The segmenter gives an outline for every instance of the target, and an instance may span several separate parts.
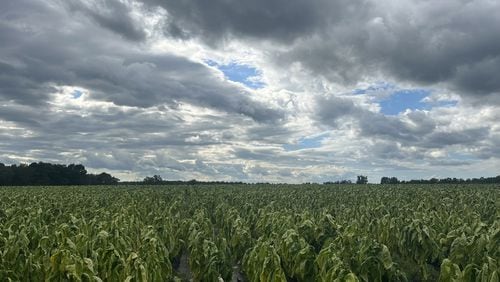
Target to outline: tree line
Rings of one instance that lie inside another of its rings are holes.
[[[104,185],[117,184],[120,180],[107,173],[103,172],[99,174],[89,174],[83,165],[79,164],[72,164],[68,165],[39,162],[35,162],[30,164],[13,164],[9,166],[2,163],[0,163],[0,186],[15,186],[38,185]]]
[[[331,181],[323,182],[324,185],[339,184],[353,184],[353,183],[351,180],[345,180],[345,179],[343,180]],[[368,184],[368,177],[363,175],[359,175],[358,174],[357,179],[354,183],[357,184]]]
[[[435,178],[428,179],[410,180],[407,181],[403,180],[399,180],[395,177],[382,177],[380,183],[381,184],[485,184],[500,183],[500,175],[494,177],[466,178],[468,179],[456,178],[443,178],[439,179]]]
[[[141,181],[121,182],[125,184],[142,185],[196,185],[201,184],[205,185],[210,184],[216,185],[225,184],[233,184],[231,185],[240,184],[248,184],[241,181],[203,181],[192,179],[187,181],[179,180],[167,180],[163,179],[160,175],[156,175],[152,176],[147,176]]]
[[[109,185],[118,183],[120,180],[107,173],[103,172],[99,174],[89,174],[82,164],[72,164],[68,165],[39,162],[34,162],[30,164],[6,165],[0,162],[0,186],[16,186],[39,185]],[[413,180],[400,180],[396,177],[382,177],[379,184],[483,184],[500,183],[500,175],[495,177],[491,177],[469,178],[465,179],[459,178],[437,178]],[[246,184],[243,182],[219,181],[199,181],[194,179],[189,181],[173,180],[164,180],[158,175],[144,178],[143,181],[125,182],[120,182],[124,184],[168,185],[191,184]],[[368,184],[368,176],[358,175],[355,184]],[[352,180],[340,180],[335,182],[329,181],[322,184],[353,184]]]

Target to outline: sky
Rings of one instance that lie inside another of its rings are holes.
[[[123,180],[139,180],[158,173],[165,179],[300,183],[355,179],[357,175],[367,175],[370,182],[378,182],[382,176],[395,176],[401,179],[496,176],[500,172],[500,0],[399,0],[260,0],[246,1],[224,0],[0,0],[0,162],[7,164],[39,161],[68,164],[81,163],[91,172],[106,171]]]

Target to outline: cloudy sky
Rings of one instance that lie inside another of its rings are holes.
[[[7,164],[37,161],[60,163],[82,163],[92,172],[107,171],[123,180],[141,179],[148,175],[159,174],[165,179],[183,179],[299,182],[353,179],[359,174],[368,175],[370,182],[378,182],[381,176],[396,176],[402,179],[441,177],[474,177],[500,175],[500,0],[389,1],[373,0],[210,0],[0,0],[0,162]]]

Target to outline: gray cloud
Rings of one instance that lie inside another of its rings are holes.
[[[102,58],[98,61],[90,62],[75,71],[76,75],[82,80],[83,86],[96,90],[93,95],[100,99],[108,100],[120,105],[148,107],[165,103],[185,102],[196,105],[205,106],[227,112],[243,114],[252,118],[257,121],[262,122],[268,121],[272,122],[283,117],[282,112],[250,99],[245,90],[237,86],[228,84],[218,78],[207,68],[202,64],[188,61],[184,58],[166,55],[158,56],[140,56],[131,56],[122,61],[115,58]]]
[[[381,1],[362,19],[348,20],[343,24],[332,26],[328,32],[317,36],[316,40],[306,41],[292,49],[284,56],[279,57],[283,61],[299,61],[318,75],[322,75],[336,82],[352,84],[369,76],[373,73],[385,74],[390,79],[406,81],[419,85],[431,85],[444,82],[451,89],[457,91],[465,97],[479,97],[495,95],[500,94],[500,85],[495,77],[500,68],[500,39],[492,34],[500,34],[500,22],[496,15],[500,10],[500,4],[482,1],[468,1],[461,3],[454,1],[440,1],[439,4],[428,2],[404,2],[396,8]]]
[[[461,131],[441,132],[434,132],[425,138],[427,139],[423,143],[424,146],[435,147],[442,147],[452,145],[473,145],[479,142],[487,139],[490,129],[486,127],[476,128],[466,129]]]
[[[290,42],[300,37],[309,35],[326,26],[330,23],[342,20],[342,16],[345,12],[354,10],[356,4],[360,3],[366,3],[366,1],[356,1],[355,5],[349,1],[341,0],[337,1],[315,0],[311,1],[263,0],[245,2],[237,1],[228,1],[218,0],[209,2],[200,0],[190,1],[184,1],[140,0],[151,6],[158,6],[164,8],[168,13],[165,29],[168,34],[182,38],[191,37],[200,37],[210,44],[217,44],[231,37],[255,38],[283,42]]]
[[[480,1],[444,1],[436,5],[432,3],[418,3],[406,12],[415,18],[413,22],[407,20],[395,19],[394,15],[385,15],[384,25],[395,41],[392,47],[383,49],[382,59],[393,76],[418,83],[430,84],[440,82],[449,83],[452,89],[458,90],[463,95],[496,95],[500,92],[499,83],[493,83],[492,79],[494,72],[499,70],[500,38],[491,35],[500,33],[500,20],[494,15],[500,11],[499,3]],[[373,55],[369,52],[363,52],[369,56]]]
[[[380,141],[373,144],[370,148],[369,146],[369,151],[375,156],[378,158],[385,160],[396,159],[406,159],[410,157],[406,152],[402,151],[401,147],[395,142],[380,142]],[[421,159],[421,157],[419,156],[410,156],[414,159]]]
[[[297,62],[313,73],[340,84],[351,86],[370,77],[384,76],[387,80],[407,82],[423,86],[440,84],[476,101],[499,101],[490,97],[500,95],[500,85],[496,75],[500,70],[500,37],[494,35],[500,34],[500,3],[493,1],[460,1],[448,0],[437,3],[426,1],[346,1],[342,0],[332,1],[253,1],[246,3],[231,1],[190,1],[184,2],[174,1],[142,0],[149,5],[163,7],[168,13],[166,29],[174,36],[200,38],[211,45],[223,42],[229,38],[266,40],[280,44],[294,42],[287,49],[269,50],[269,58],[279,66],[286,68]]]
[[[125,4],[116,0],[99,0],[90,2],[84,2],[77,0],[66,1],[61,2],[64,4],[72,11],[76,13],[80,13],[89,18],[92,22],[96,22],[101,26],[114,32],[119,35],[120,35],[129,40],[136,41],[141,41],[146,39],[146,33],[141,27],[140,23],[135,22],[131,15],[131,9]]]
[[[8,106],[2,105],[0,108],[0,120],[8,121],[18,123],[27,126],[35,126],[33,127],[39,126],[41,121],[38,116],[34,114],[31,108],[22,107],[18,106],[11,106],[13,105]]]
[[[327,124],[331,126],[336,126],[339,119],[346,116],[354,115],[358,115],[362,110],[356,106],[352,100],[348,98],[332,97],[318,97],[316,100],[317,117],[322,123]]]
[[[395,116],[386,116],[380,113],[373,112],[355,104],[351,99],[332,96],[327,98],[319,97],[316,100],[316,109],[315,118],[322,124],[328,125],[331,127],[336,128],[342,118],[350,118],[357,122],[360,130],[360,135],[367,137],[379,137],[402,141],[413,142],[420,140],[424,136],[434,131],[436,124],[425,112],[419,111],[414,111],[405,115],[405,119]]]
[[[479,157],[483,159],[498,158],[500,158],[500,136],[499,132],[494,134],[490,134],[492,135],[488,140],[484,140],[484,142],[488,144],[485,146],[480,147],[478,154]]]
[[[45,161],[68,163],[82,162],[91,169],[121,173],[127,179],[141,178],[147,175],[160,174],[167,179],[214,179],[256,181],[322,181],[353,177],[358,174],[379,174],[383,171],[412,174],[424,178],[438,168],[482,174],[486,165],[492,171],[499,159],[498,117],[491,113],[500,104],[498,80],[500,40],[492,34],[499,34],[498,3],[485,1],[330,1],[324,0],[302,1],[175,1],[145,0],[39,1],[22,0],[3,3],[0,15],[0,162]],[[345,90],[367,81],[381,81],[392,85],[437,86],[452,94],[459,93],[463,99],[448,109],[412,110],[391,117],[377,112],[377,101],[365,96],[348,97]],[[255,66],[267,84],[263,89],[249,90],[224,78],[222,73],[198,61],[213,56],[213,60],[237,61],[259,56]],[[82,97],[72,97],[71,86],[81,90]],[[340,97],[333,89],[344,89]],[[287,151],[291,143],[298,150]],[[165,25],[151,28],[156,21]],[[293,103],[283,103],[293,95]]]
[[[484,58],[480,61],[465,65],[459,66],[456,71],[456,75],[453,77],[453,81],[458,89],[463,91],[463,92],[481,96],[485,96],[488,94],[496,95],[497,100],[500,95],[500,80],[496,78],[493,74],[500,72],[500,56],[488,57]],[[498,47],[500,49],[500,43]]]
[[[245,89],[222,80],[211,70],[204,65],[170,54],[152,55],[126,47],[126,43],[119,40],[100,41],[107,37],[100,28],[91,25],[74,27],[70,26],[64,31],[57,27],[70,17],[59,10],[45,10],[46,16],[58,18],[54,21],[39,23],[37,18],[29,18],[27,15],[39,6],[26,4],[18,6],[11,5],[9,13],[0,17],[1,39],[8,39],[7,44],[0,46],[0,70],[0,98],[17,101],[22,104],[42,104],[48,100],[48,95],[55,92],[54,86],[76,86],[89,89],[93,97],[120,105],[140,107],[148,107],[164,104],[175,104],[183,102],[216,109],[225,112],[246,115],[260,122],[273,122],[283,117],[283,113],[264,104],[251,99]],[[122,12],[122,4],[114,4],[105,8]]]
[[[472,163],[471,161],[457,160],[439,159],[441,160],[431,160],[430,163],[431,165],[436,166],[448,166],[452,167],[457,166],[462,166],[471,165]]]
[[[435,128],[435,122],[423,112],[412,112],[407,115],[405,120],[400,119],[399,117],[387,116],[381,114],[368,111],[361,112],[359,119],[359,123],[362,135],[367,136],[379,136],[386,137],[397,140],[402,140],[410,142],[419,140],[427,134],[431,133]]]
[[[459,130],[443,130],[438,128],[438,124],[429,112],[417,110],[407,112],[398,116],[387,116],[355,105],[353,101],[346,98],[330,97],[329,98],[317,97],[315,118],[322,124],[328,125],[332,128],[337,128],[340,120],[347,117],[357,124],[356,128],[359,128],[359,135],[363,137],[384,139],[407,146],[415,146],[421,148],[442,148],[453,145],[468,146],[480,146],[483,140],[487,140],[490,133],[490,128],[485,126],[481,126]],[[375,153],[381,157],[401,157],[400,153],[395,144],[387,145],[376,148]]]

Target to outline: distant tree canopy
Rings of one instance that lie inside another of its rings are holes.
[[[67,165],[38,162],[38,163],[13,165],[7,166],[1,163],[0,164],[0,185],[4,186],[13,185],[99,185],[106,185],[118,183],[119,179],[116,178],[105,172],[98,174],[88,174],[84,166],[80,164],[73,164]]]
[[[400,183],[398,179],[395,177],[382,177],[380,183],[381,184],[396,184]]]
[[[159,175],[154,175],[153,177],[149,177],[149,176],[144,178],[143,183],[146,184],[161,184],[163,181],[162,177]]]
[[[368,182],[368,177],[366,176],[361,175],[357,176],[357,179],[356,184],[367,184]]]
[[[120,180],[107,173],[103,172],[99,174],[88,174],[84,166],[80,164],[73,164],[67,165],[46,163],[42,162],[28,164],[10,165],[0,164],[0,186],[49,185],[104,185],[117,184]],[[402,181],[395,177],[381,177],[380,184],[483,184],[500,183],[500,175],[493,177],[467,178],[468,179],[457,178],[448,178],[436,179],[438,178]],[[200,181],[193,179],[188,181],[176,180],[164,180],[159,174],[153,176],[144,178],[143,182],[124,182],[124,184],[144,184],[148,185],[155,184],[169,185],[190,184],[245,184],[242,182],[220,181]],[[358,175],[355,184],[368,184],[368,176]],[[351,180],[340,180],[333,182],[325,182],[322,184],[352,184]]]
[[[395,177],[382,177],[380,183],[383,184],[465,184],[469,183],[476,184],[483,184],[500,183],[500,174],[499,176],[493,177],[468,178],[467,179],[457,178],[445,178],[439,179],[435,178],[427,179],[413,180],[403,181],[405,180],[400,181]]]
[[[331,181],[323,182],[324,185],[337,184],[352,184],[352,181],[350,180],[339,180],[335,181]]]
[[[124,184],[143,185],[191,185],[200,184],[207,185],[211,184],[215,185],[222,184],[245,184],[244,182],[238,181],[240,182],[224,181],[199,181],[195,179],[192,179],[188,181],[178,180],[165,180],[159,175],[154,175],[152,176],[148,176],[144,178],[142,182],[123,182]]]

